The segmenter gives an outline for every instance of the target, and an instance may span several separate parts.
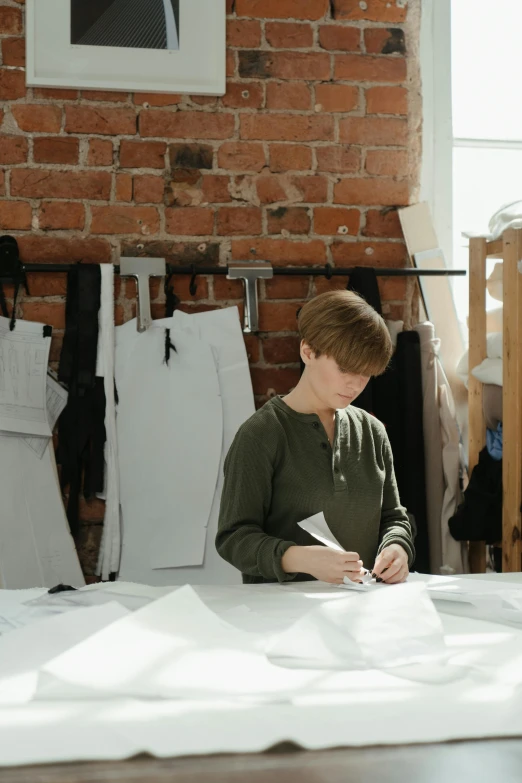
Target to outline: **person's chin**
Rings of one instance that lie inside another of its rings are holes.
[[[348,407],[351,403],[353,398],[344,395],[338,394],[336,395],[337,399],[336,407],[339,408],[344,408]]]

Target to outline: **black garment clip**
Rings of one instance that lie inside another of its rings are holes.
[[[18,244],[15,238],[9,235],[5,235],[0,238],[0,308],[4,317],[8,317],[7,305],[3,288],[3,283],[14,284],[14,291],[13,306],[10,324],[10,331],[14,330],[16,319],[16,304],[19,291],[21,284],[25,289],[26,293],[29,294],[25,268],[20,259]]]

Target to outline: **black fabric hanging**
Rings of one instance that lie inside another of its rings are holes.
[[[76,536],[79,531],[79,498],[81,491],[87,500],[103,490],[104,479],[105,409],[104,379],[95,377],[98,340],[98,316],[100,307],[101,277],[99,264],[75,266],[68,274],[66,313],[66,326],[59,368],[59,380],[67,385],[69,393],[67,405],[59,419],[59,442],[57,452],[57,461],[61,466],[61,488],[69,487],[67,514],[72,534]]]
[[[387,369],[383,375],[372,378],[363,392],[352,404],[374,415],[385,425],[392,450],[397,483],[401,500],[412,518],[416,533],[415,541],[416,557],[413,567],[417,571],[429,573],[429,546],[427,525],[424,450],[422,377],[419,334],[414,331],[406,331],[398,334],[396,350]],[[382,309],[378,286],[377,276],[373,268],[357,267],[350,277],[348,288],[363,297],[382,316]]]
[[[468,486],[464,492],[464,500],[458,507],[456,513],[449,521],[449,528],[452,536],[458,541],[484,541],[488,544],[493,544],[502,539],[502,460],[493,460],[486,447],[480,452],[478,462],[471,474]]]

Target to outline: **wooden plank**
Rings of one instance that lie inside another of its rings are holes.
[[[486,251],[489,258],[495,257],[502,258],[503,256],[503,239],[501,236],[500,238],[489,242],[487,242]]]
[[[487,244],[485,238],[470,238],[469,253],[469,370],[481,363],[487,357],[486,325],[487,321],[486,310],[486,268]],[[478,457],[486,442],[486,429],[483,412],[483,385],[469,371],[468,400],[468,469],[470,473],[478,462]],[[469,542],[470,569],[472,573],[484,573],[486,568],[486,546],[481,542]]]
[[[521,571],[521,545],[522,459],[522,378],[521,344],[522,336],[522,276],[518,271],[518,262],[522,255],[522,234],[521,230],[509,229],[504,234],[503,291],[503,539],[502,550],[503,570],[507,572]]]

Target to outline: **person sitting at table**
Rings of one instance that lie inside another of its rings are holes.
[[[298,317],[300,352],[305,368],[297,386],[287,395],[272,398],[241,426],[226,457],[216,547],[222,557],[241,571],[244,584],[315,580],[341,584],[345,577],[360,582],[363,566],[390,585],[406,580],[415,555],[410,521],[398,495],[390,444],[383,424],[370,414],[352,405],[372,376],[383,374],[390,360],[393,346],[383,318],[357,294],[349,291],[333,291],[319,295],[303,306]],[[345,553],[321,545],[297,523],[323,511],[329,527]]]

